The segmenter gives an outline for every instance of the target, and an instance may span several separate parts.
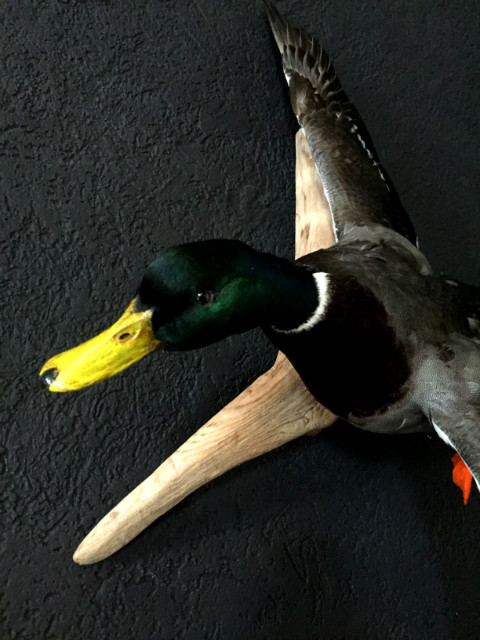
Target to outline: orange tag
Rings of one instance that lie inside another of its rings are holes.
[[[471,489],[472,479],[472,475],[460,455],[457,452],[452,458],[453,466],[452,477],[455,484],[462,490],[464,505],[468,504]]]

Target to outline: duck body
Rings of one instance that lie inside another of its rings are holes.
[[[266,329],[268,337],[289,359],[313,395],[330,410],[359,428],[385,433],[404,433],[434,429],[429,417],[440,401],[451,404],[458,396],[454,386],[466,385],[464,364],[466,352],[480,372],[480,344],[475,319],[466,317],[462,295],[480,294],[480,290],[432,274],[423,256],[411,245],[406,253],[403,238],[391,231],[388,244],[382,245],[359,240],[351,242],[346,239],[329,249],[320,251],[301,258],[298,262],[312,270],[326,273],[328,279],[327,304],[322,318],[306,332],[279,332],[272,328]]]

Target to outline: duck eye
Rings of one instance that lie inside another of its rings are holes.
[[[200,292],[196,294],[196,302],[201,306],[206,306],[214,302],[214,293],[211,291],[203,291],[205,292]]]

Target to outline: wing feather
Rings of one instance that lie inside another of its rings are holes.
[[[413,226],[385,170],[381,165],[367,130],[355,108],[346,96],[333,66],[327,54],[315,38],[302,29],[294,26],[283,17],[271,2],[264,0],[264,5],[274,37],[281,53],[284,72],[287,80],[293,109],[306,138],[332,212],[338,241],[353,228],[377,225],[393,229],[415,244],[416,238]]]

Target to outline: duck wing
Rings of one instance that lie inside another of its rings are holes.
[[[416,244],[416,235],[412,224],[386,172],[381,165],[367,130],[354,106],[350,103],[341,86],[333,66],[326,52],[310,34],[288,22],[268,0],[264,0],[263,4],[275,39],[281,53],[284,72],[288,83],[293,110],[305,135],[325,192],[332,214],[336,239],[340,241],[351,229],[380,225],[394,230]]]

